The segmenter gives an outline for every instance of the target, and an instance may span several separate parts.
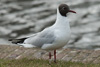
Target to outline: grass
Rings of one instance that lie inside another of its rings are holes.
[[[5,59],[7,60],[1,59],[0,60],[0,67],[100,67],[100,64],[86,64],[75,62],[67,62],[61,61],[57,61],[57,63],[51,62],[51,63],[50,65],[48,60],[36,59],[29,59],[23,58],[25,59],[15,60],[9,60]]]

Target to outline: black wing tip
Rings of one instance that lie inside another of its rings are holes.
[[[15,42],[15,39],[9,39],[7,40],[14,44],[17,44],[17,42]]]
[[[19,43],[23,43],[25,39],[28,39],[26,38],[22,38],[18,39],[8,39],[8,41],[10,41],[15,44]]]
[[[14,39],[8,39],[8,41],[12,41]]]

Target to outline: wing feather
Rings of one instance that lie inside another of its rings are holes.
[[[35,36],[33,37],[27,38],[24,43],[31,44],[37,47],[41,47],[45,44],[49,44],[53,43],[55,39],[54,32],[55,31],[50,30],[47,30],[43,31]]]

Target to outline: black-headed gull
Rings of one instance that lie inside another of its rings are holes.
[[[69,22],[67,17],[67,13],[72,12],[73,13],[77,13],[74,11],[70,10],[68,5],[64,4],[61,4],[57,9],[57,18],[55,24],[54,24],[50,27],[46,28],[42,31],[32,36],[24,38],[18,39],[11,39],[9,40],[13,42],[12,43],[23,45],[25,47],[35,47],[33,46],[46,50],[54,50],[54,62],[56,62],[56,49],[57,49],[61,48],[67,44],[70,38],[71,34],[71,32]],[[49,59],[51,59],[51,52],[49,52]]]

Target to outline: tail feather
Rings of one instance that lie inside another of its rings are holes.
[[[28,39],[26,38],[22,38],[18,39],[10,39],[8,40],[15,44],[19,43],[23,43],[25,39]]]

